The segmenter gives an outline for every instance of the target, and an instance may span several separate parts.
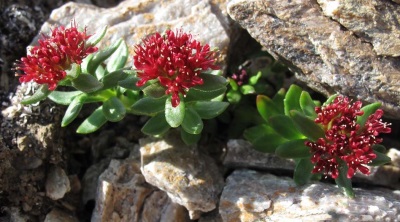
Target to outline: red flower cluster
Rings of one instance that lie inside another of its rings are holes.
[[[191,35],[180,31],[174,32],[169,30],[163,35],[157,33],[145,39],[142,44],[135,46],[134,66],[139,70],[138,75],[140,79],[137,83],[137,86],[142,86],[148,81],[154,79],[158,79],[161,85],[166,88],[165,94],[172,94],[172,104],[174,108],[180,104],[179,92],[184,96],[189,89],[194,86],[203,84],[203,79],[199,77],[200,72],[210,69],[219,69],[214,65],[215,61],[215,53],[210,50],[210,46],[207,44],[203,46],[197,41],[192,39]]]
[[[318,173],[322,172],[326,175],[330,175],[334,179],[338,178],[339,173],[338,169],[340,160],[344,161],[348,167],[347,178],[351,178],[357,170],[367,175],[370,173],[368,168],[364,165],[371,162],[376,156],[371,147],[375,144],[381,143],[382,139],[378,137],[380,133],[390,133],[391,129],[387,123],[382,122],[381,118],[383,114],[383,110],[379,109],[368,118],[364,126],[360,126],[356,121],[358,116],[364,115],[362,110],[361,112],[362,103],[359,101],[351,104],[347,97],[338,96],[331,104],[323,107],[316,107],[317,117],[314,122],[321,124],[325,131],[325,138],[320,138],[315,142],[307,141],[305,144],[310,147],[313,154],[311,160],[315,165],[312,173]]]
[[[32,80],[39,84],[48,84],[49,89],[53,90],[56,88],[59,81],[65,78],[66,74],[65,70],[69,69],[72,63],[80,64],[85,57],[89,54],[97,51],[97,48],[93,46],[86,46],[85,41],[91,36],[86,34],[86,31],[82,32],[79,32],[75,24],[72,24],[70,28],[66,28],[62,26],[56,28],[52,31],[51,36],[43,35],[39,41],[39,45],[30,49],[30,54],[20,59],[22,60],[17,64],[16,69],[25,72],[20,78],[20,82],[28,82]]]

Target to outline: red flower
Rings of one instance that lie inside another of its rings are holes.
[[[369,117],[364,126],[360,126],[356,121],[358,116],[363,115],[363,111],[360,110],[362,105],[360,101],[351,104],[347,97],[338,96],[332,103],[323,107],[316,107],[317,117],[314,122],[321,124],[325,132],[325,138],[320,138],[315,142],[307,141],[305,144],[310,147],[313,154],[311,160],[315,165],[312,173],[318,173],[322,172],[336,179],[339,174],[340,160],[344,161],[348,167],[347,178],[351,178],[357,170],[368,176],[370,170],[364,165],[370,163],[377,155],[373,152],[372,145],[381,143],[382,139],[378,137],[380,133],[390,133],[391,131],[389,124],[382,122],[381,118],[383,114],[383,110],[379,109]]]
[[[86,30],[83,32],[79,32],[75,24],[73,22],[70,28],[58,27],[53,30],[51,36],[43,35],[39,41],[39,45],[30,49],[28,56],[21,58],[21,61],[17,64],[16,69],[24,72],[24,74],[20,76],[20,82],[28,82],[32,80],[39,84],[48,84],[50,90],[54,90],[56,88],[59,81],[65,78],[66,74],[65,70],[69,69],[73,63],[80,64],[85,57],[89,54],[97,51],[97,48],[93,46],[85,46],[85,41],[91,36],[86,34]]]
[[[199,77],[200,72],[210,69],[219,69],[214,65],[215,59],[214,51],[210,51],[210,46],[207,44],[203,46],[197,41],[192,39],[191,35],[180,31],[174,32],[169,30],[163,35],[157,33],[145,39],[143,43],[135,46],[134,64],[138,70],[138,77],[141,79],[137,82],[137,86],[143,86],[148,80],[158,79],[159,83],[166,88],[165,94],[172,94],[172,103],[173,107],[179,106],[180,101],[179,94],[185,95],[188,90],[194,86],[203,84],[203,79]]]

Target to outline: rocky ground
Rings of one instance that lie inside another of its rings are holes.
[[[223,131],[231,126],[222,124],[208,134],[217,136],[204,138],[197,146],[187,147],[177,140],[173,131],[165,140],[147,138],[139,131],[145,119],[132,115],[117,123],[108,123],[98,132],[88,135],[78,135],[73,131],[92,108],[88,106],[73,124],[63,129],[59,124],[65,108],[48,101],[29,107],[22,107],[19,102],[22,97],[34,89],[34,85],[26,84],[20,86],[12,70],[12,64],[26,53],[25,49],[40,30],[45,33],[52,25],[66,24],[73,18],[94,30],[108,24],[110,35],[105,37],[105,45],[119,37],[124,37],[130,46],[150,30],[158,30],[165,26],[189,28],[195,33],[201,30],[208,35],[201,36],[202,40],[220,48],[222,52],[219,62],[229,71],[246,60],[247,55],[262,48],[248,33],[227,17],[226,1],[166,1],[162,4],[153,4],[149,0],[136,5],[128,0],[113,8],[120,1],[78,1],[93,4],[85,7],[69,3],[50,16],[53,10],[68,2],[63,0],[20,1],[2,0],[0,4],[0,44],[0,96],[2,112],[0,116],[0,221],[200,221],[253,221],[257,220],[280,221],[288,219],[353,221],[357,219],[374,220],[400,220],[397,213],[400,209],[400,158],[397,149],[390,150],[393,164],[373,169],[370,178],[358,177],[355,182],[358,199],[346,200],[330,180],[297,188],[290,178],[294,163],[254,151],[248,143],[242,140],[231,140]],[[296,37],[294,46],[302,55],[292,53],[280,40],[262,36],[260,29],[272,36],[272,31],[253,25],[251,19],[260,19],[255,15],[269,15],[265,19],[275,25],[273,31],[284,38],[288,30],[280,29],[292,25],[285,16],[259,13],[252,14],[253,10],[262,9],[257,0],[229,8],[231,16],[247,29],[253,38],[264,38],[260,42],[279,58],[291,65],[298,78],[304,80],[307,73],[311,73],[311,87],[325,92],[346,87],[334,85],[327,91],[327,83],[319,74],[327,74],[336,65],[344,70],[362,70],[364,66],[358,68],[350,60],[343,69],[338,62],[325,59],[333,49],[327,49],[326,39],[318,39],[312,24],[303,20],[313,37],[310,42],[302,42],[305,33]],[[399,122],[392,118],[393,133],[385,138],[387,147],[399,147]],[[387,104],[389,112],[396,113],[397,108],[387,98],[394,98],[383,94],[378,99]],[[375,77],[379,69],[392,70],[397,66],[384,67],[377,58],[378,69],[368,72]],[[359,86],[360,93],[365,93],[369,101],[374,99],[374,94]],[[284,10],[272,1],[268,1],[278,12]],[[307,10],[314,21],[318,13],[312,10]],[[350,83],[356,77],[337,77]],[[320,52],[309,50],[313,43]],[[299,58],[313,58],[311,64]],[[272,18],[281,17],[280,22],[268,20]],[[288,74],[287,82],[293,82],[292,75]],[[136,24],[135,31],[131,31],[133,20]],[[254,4],[249,6],[243,11],[245,4]],[[339,31],[338,36],[347,36]]]

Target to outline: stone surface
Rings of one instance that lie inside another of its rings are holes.
[[[71,187],[70,186],[70,182],[68,177],[63,169],[57,166],[52,166],[54,167],[51,167],[47,176],[46,183],[45,182],[46,192],[46,196],[50,197],[51,199],[56,200],[63,198],[66,193],[70,191]]]
[[[400,58],[396,57],[378,55],[373,48],[386,47],[383,43],[390,46],[389,38],[382,37],[382,43],[376,45],[372,38],[366,38],[374,32],[374,36],[383,35],[379,29],[373,29],[373,24],[358,32],[365,32],[360,38],[354,31],[342,28],[346,26],[324,15],[317,1],[297,0],[288,1],[274,0],[234,0],[228,3],[228,14],[244,28],[276,58],[289,65],[298,79],[304,82],[313,89],[327,95],[339,93],[368,102],[381,102],[387,113],[394,117],[400,118]],[[386,32],[394,32],[392,38],[397,38],[396,34],[398,27],[396,16],[398,16],[398,9],[393,10],[393,15],[389,13],[391,9],[383,9],[392,3],[382,0],[369,1],[368,7],[373,2],[379,3],[376,10],[383,14],[376,14],[377,18],[371,18],[361,12],[345,18],[352,24],[358,20],[373,21],[380,21],[377,25],[386,20],[388,24],[397,23]],[[344,14],[343,7],[334,7],[336,16]],[[359,1],[347,1],[363,3]],[[377,42],[378,38],[373,37]]]
[[[230,168],[251,168],[263,170],[294,170],[295,166],[294,162],[290,160],[280,158],[273,154],[265,153],[260,152],[254,149],[251,144],[247,141],[238,139],[239,140],[233,139],[228,141],[226,153],[223,160],[223,165],[224,165]]]
[[[181,222],[188,221],[188,213],[185,208],[171,201],[165,192],[158,190],[146,182],[140,170],[140,159],[138,147],[133,149],[130,157],[124,160],[111,160],[109,167],[99,176],[96,199],[96,205],[90,221],[133,221],[147,221],[151,222],[164,221],[177,221]]]
[[[141,39],[155,32],[162,32],[168,29],[182,29],[193,34],[194,38],[203,43],[208,43],[212,47],[217,47],[222,51],[218,59],[220,63],[224,65],[227,55],[228,46],[230,42],[229,38],[230,32],[230,25],[226,16],[223,20],[223,12],[220,8],[206,0],[155,0],[151,1],[145,0],[125,0],[115,7],[106,9],[87,4],[69,3],[53,11],[49,20],[41,27],[41,32],[48,33],[52,27],[60,25],[69,25],[73,18],[80,27],[87,26],[88,33],[93,33],[99,30],[106,25],[108,26],[108,32],[101,42],[100,47],[109,45],[122,37],[126,42],[129,48],[131,56],[128,61],[130,65],[134,49],[133,45],[139,43]],[[221,5],[226,4],[226,0],[222,1],[212,1]]]
[[[364,41],[372,43],[373,49],[377,55],[396,56],[400,56],[400,25],[398,22],[400,19],[400,8],[392,2],[379,0],[373,0],[366,2],[351,0],[318,0],[318,2],[325,15],[335,20],[359,37],[361,37]]]
[[[400,220],[399,212],[400,210],[400,195],[390,190],[373,190],[355,189],[356,197],[352,199],[344,197],[339,188],[332,184],[320,183],[315,183],[297,187],[292,179],[284,177],[277,177],[273,175],[249,170],[235,170],[228,178],[220,200],[219,211],[224,222],[242,221],[396,221]]]
[[[189,211],[191,219],[198,219],[202,212],[207,212],[215,209],[218,201],[218,196],[223,188],[223,179],[215,163],[211,158],[200,153],[196,147],[185,145],[181,140],[179,134],[173,132],[163,139],[158,139],[148,138],[140,140],[142,161],[142,165],[141,170],[147,182],[166,192],[173,202],[177,203],[186,207]]]
[[[73,216],[67,213],[56,208],[55,208],[49,212],[46,216],[44,222],[78,222],[79,220]]]

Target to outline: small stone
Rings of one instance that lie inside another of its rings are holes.
[[[400,212],[400,196],[394,192],[386,189],[376,190],[366,190],[355,187],[355,193],[356,197],[353,199],[346,197],[338,187],[332,184],[322,183],[318,182],[297,187],[292,179],[285,177],[279,177],[266,173],[262,173],[251,170],[235,170],[227,179],[226,185],[222,193],[219,208],[223,221],[396,221],[400,219],[397,212]]]
[[[389,150],[387,154],[387,156],[391,158],[391,164],[397,167],[400,167],[400,151],[398,149],[393,148],[389,149]]]
[[[57,200],[63,198],[66,193],[70,191],[70,182],[68,178],[68,177],[63,169],[57,166],[53,166],[50,170],[47,176],[47,179],[45,184],[46,192],[46,196],[54,200]]]
[[[265,170],[282,170],[293,171],[295,167],[294,161],[286,159],[281,158],[273,154],[260,152],[254,149],[251,144],[247,141],[238,139],[239,140],[233,139],[228,141],[227,146],[226,154],[223,160],[224,165],[230,168],[249,168]]]
[[[55,208],[49,212],[46,216],[44,222],[78,222],[79,220],[75,217],[74,216],[67,213],[59,209]]]
[[[140,140],[142,160],[142,165],[141,170],[147,182],[166,192],[174,202],[184,206],[189,210],[190,219],[198,219],[202,212],[207,212],[215,209],[218,201],[218,195],[221,191],[223,184],[223,179],[215,163],[211,158],[201,154],[196,147],[185,145],[181,140],[179,134],[174,132],[169,134],[163,139],[146,138]]]

